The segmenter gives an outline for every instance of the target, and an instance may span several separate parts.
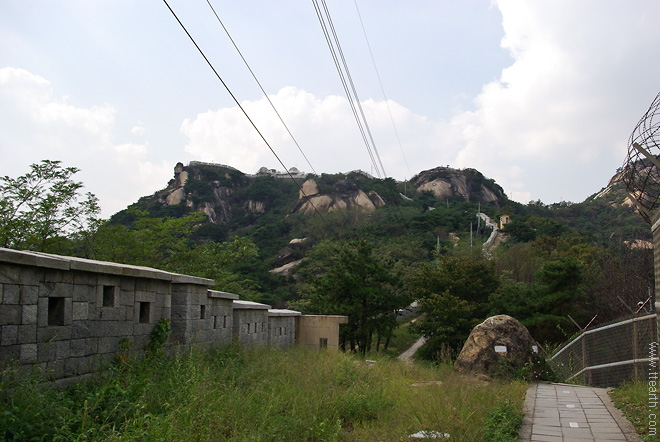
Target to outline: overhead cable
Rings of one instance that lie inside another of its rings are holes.
[[[335,29],[326,4],[325,0],[321,0],[322,8],[318,5],[318,0],[312,0],[318,18],[336,67],[359,129],[375,170],[380,179],[387,175],[386,174],[379,155],[372,135],[362,108],[361,103],[351,76]]]
[[[299,183],[298,183],[271,146],[235,96],[197,43],[190,33],[170,6],[167,0],[163,0],[163,1],[179,24],[218,79],[222,84],[231,97],[253,127],[288,175],[297,186],[304,197],[308,197]],[[307,199],[315,211],[321,218],[327,226],[327,222],[323,217],[321,213],[312,202],[311,199]]]
[[[307,163],[314,173],[314,174],[318,174],[314,168],[290,130],[263,87],[240,50],[232,37],[209,0],[206,1],[228,37],[254,79],[276,114],[285,128],[298,149],[305,159]]]
[[[389,104],[381,79],[370,44],[362,18],[357,2],[357,0],[354,0],[354,2],[361,25],[365,38],[378,80],[388,111],[401,151],[405,163],[410,177],[412,176],[403,147],[398,131],[395,124],[391,110]]]

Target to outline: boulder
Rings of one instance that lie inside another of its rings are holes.
[[[477,373],[490,374],[501,371],[504,367],[508,370],[519,370],[527,363],[531,363],[538,348],[526,327],[517,320],[507,315],[497,315],[487,319],[472,330],[465,344],[454,365],[457,372],[462,373]]]

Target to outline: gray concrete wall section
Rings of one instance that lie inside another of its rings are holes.
[[[319,347],[318,327],[298,327],[298,322],[308,318],[295,311],[272,309],[268,305],[239,300],[237,295],[208,289],[214,284],[213,280],[171,273],[149,268],[0,248],[0,365],[17,360],[20,368],[27,371],[38,366],[54,379],[71,378],[97,371],[102,364],[109,364],[120,351],[124,338],[133,343],[132,353],[141,352],[148,343],[155,326],[161,318],[170,319],[172,331],[170,345],[175,348],[199,345],[206,347],[226,344],[236,340],[245,345],[269,345],[279,348],[288,348],[305,337],[297,329],[312,330],[315,349]],[[339,322],[346,322],[347,317],[314,317],[309,319],[315,324],[322,322],[325,341],[336,348]]]
[[[267,345],[269,336],[268,323],[268,311],[271,306],[263,304],[247,301],[235,300],[233,303],[233,331],[234,337],[240,343],[246,345]]]
[[[296,337],[295,333],[296,329],[296,318],[300,316],[300,312],[290,310],[278,309],[272,309],[268,311],[268,325],[269,333],[268,344],[273,347],[284,349],[288,348],[294,345],[296,341]]]
[[[120,349],[120,341],[125,338],[133,342],[135,349],[142,349],[149,339],[155,324],[161,318],[171,318],[172,287],[184,286],[207,295],[208,286],[212,281],[199,278],[182,277],[169,273],[147,268],[35,253],[0,249],[0,361],[17,360],[23,369],[31,369],[36,365],[58,379],[86,374],[97,370],[99,365],[113,360]]]

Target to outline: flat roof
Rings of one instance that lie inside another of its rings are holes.
[[[39,252],[12,250],[12,249],[0,248],[0,264],[6,263],[31,266],[68,271],[73,270],[121,276],[162,280],[174,283],[182,283],[212,286],[215,282],[211,279],[173,273],[153,268],[93,260],[83,258],[50,254]]]

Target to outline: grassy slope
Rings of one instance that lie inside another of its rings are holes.
[[[631,421],[644,441],[651,442],[660,442],[660,438],[658,434],[654,435],[649,435],[649,413],[654,413],[660,417],[657,407],[654,409],[649,409],[649,383],[640,381],[638,382],[624,384],[612,391],[610,395],[617,408],[621,409],[626,417]]]
[[[450,433],[453,441],[486,441],[483,431],[490,415],[507,400],[521,410],[527,385],[521,382],[485,381],[460,377],[448,366],[409,365],[384,357],[372,365],[341,353],[309,351],[297,348],[286,351],[267,349],[248,350],[231,346],[209,352],[192,352],[173,358],[162,357],[146,361],[128,360],[113,369],[101,383],[81,384],[62,392],[49,386],[37,388],[33,381],[20,377],[11,381],[8,370],[3,375],[0,392],[16,387],[12,396],[4,394],[0,406],[0,440],[66,440],[269,441],[297,440],[304,441],[361,441],[368,440],[399,441],[420,430],[432,430]],[[427,382],[426,386],[412,386],[420,382]]]

